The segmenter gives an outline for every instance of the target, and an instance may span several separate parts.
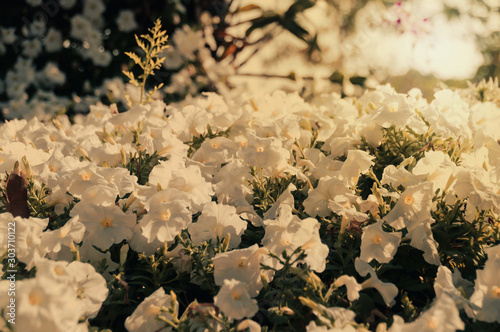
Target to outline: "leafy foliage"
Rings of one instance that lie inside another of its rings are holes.
[[[157,19],[153,28],[149,29],[150,35],[141,35],[142,41],[136,34],[135,37],[137,44],[145,53],[145,57],[141,59],[135,52],[125,52],[125,54],[131,58],[136,65],[139,65],[143,72],[136,78],[134,74],[130,71],[122,71],[130,79],[130,83],[140,89],[140,104],[146,103],[152,101],[152,95],[162,87],[164,83],[161,83],[157,86],[154,87],[152,91],[146,92],[146,81],[149,76],[154,75],[154,70],[159,69],[165,60],[165,57],[160,57],[160,53],[168,47],[167,43],[168,37],[166,31],[162,30],[161,20]],[[129,106],[132,106],[132,102],[129,95],[127,99]]]

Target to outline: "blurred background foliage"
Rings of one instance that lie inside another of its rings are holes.
[[[59,112],[87,112],[90,105],[100,101],[106,104],[117,103],[120,112],[126,109],[123,96],[127,80],[121,72],[134,66],[124,51],[138,51],[133,34],[145,34],[159,17],[170,38],[171,48],[167,53],[166,65],[150,81],[151,85],[166,84],[158,98],[163,98],[167,103],[184,100],[188,95],[195,96],[205,91],[214,91],[224,95],[232,88],[297,91],[305,98],[324,92],[336,92],[350,96],[360,95],[364,88],[389,82],[402,93],[419,86],[427,98],[432,97],[433,89],[440,81],[449,86],[464,87],[467,80],[477,82],[484,78],[500,76],[500,4],[495,0],[411,0],[403,1],[359,0],[159,0],[144,1],[124,0],[25,0],[8,2],[0,13],[0,52],[3,60],[0,65],[0,105],[2,118],[31,117],[48,117]]]

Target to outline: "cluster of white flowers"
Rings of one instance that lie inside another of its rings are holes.
[[[75,117],[73,124],[64,114],[45,124],[36,119],[10,121],[0,125],[0,180],[5,181],[15,162],[25,159],[23,169],[38,187],[44,184],[51,189],[45,201],[60,216],[70,209],[67,223],[53,231],[47,228],[48,220],[15,218],[8,212],[0,214],[0,228],[6,228],[7,222],[16,222],[17,258],[30,269],[36,266],[36,276],[19,282],[19,330],[70,331],[79,330],[86,319],[95,316],[108,293],[105,280],[109,280],[119,264],[112,262],[109,249],[115,244],[126,243],[137,253],[155,254],[163,245],[172,249],[167,254],[179,271],[190,271],[192,262],[176,238],[181,232],[189,235],[192,244],[225,243],[225,252],[210,253],[215,284],[221,287],[213,302],[231,321],[251,318],[260,310],[255,299],[284,263],[276,257],[302,249],[305,256],[294,263],[294,268],[306,265],[317,274],[326,270],[330,248],[322,241],[321,224],[339,224],[342,234],[356,225],[362,225],[360,256],[356,258],[353,274],[338,275],[332,285],[334,289],[347,287],[347,301],[355,301],[365,289],[375,288],[387,306],[392,306],[401,290],[394,284],[380,279],[376,267],[392,261],[402,241],[423,252],[423,257],[430,266],[438,266],[435,303],[414,321],[406,324],[397,316],[389,331],[409,330],[448,331],[464,328],[458,312],[463,309],[476,320],[500,323],[500,256],[498,246],[487,249],[488,260],[472,286],[442,264],[432,229],[437,190],[444,194],[442,199],[451,206],[462,200],[467,202],[463,217],[471,224],[485,212],[497,221],[500,210],[500,127],[499,106],[491,102],[477,103],[471,107],[451,90],[441,90],[429,104],[416,89],[407,94],[399,94],[389,86],[382,86],[356,99],[343,99],[337,94],[320,95],[309,103],[297,95],[278,91],[267,95],[229,99],[210,93],[191,100],[189,105],[167,105],[159,101],[136,106],[124,113],[100,104],[92,106],[90,114]],[[372,176],[377,157],[361,147],[383,149],[390,129],[423,135],[431,133],[443,141],[461,142],[459,162],[445,150],[426,151],[418,161],[410,157],[386,167],[371,194],[363,199],[356,189],[361,179]],[[163,324],[157,317],[176,319],[175,299],[160,288],[140,304],[124,325],[130,331],[157,331]],[[288,184],[274,202],[258,213],[254,201],[258,183],[295,177],[304,187]],[[337,317],[332,324],[322,320],[311,322],[307,331],[323,331],[326,324],[335,330],[352,331],[356,325],[349,312],[324,307],[315,311],[317,316]],[[145,184],[129,172],[130,157],[146,153],[164,158],[153,167]],[[249,224],[264,231],[261,240],[248,248],[239,246]],[[0,240],[0,253],[7,251],[7,244],[3,236]],[[258,331],[256,325],[244,320],[241,325]],[[300,203],[293,197],[300,192],[307,199]],[[202,136],[206,138],[197,147],[193,143]]]
[[[6,87],[5,92],[8,99],[0,104],[5,118],[9,119],[26,116],[37,116],[42,118],[44,114],[54,114],[69,106],[72,100],[66,96],[59,96],[54,93],[54,89],[64,85],[67,79],[66,73],[61,70],[55,60],[50,60],[41,68],[40,63],[44,64],[44,58],[52,58],[56,53],[74,51],[73,56],[86,60],[99,67],[108,67],[113,57],[111,50],[104,49],[104,39],[108,38],[110,33],[103,16],[106,9],[103,0],[87,0],[82,3],[81,13],[72,13],[77,1],[67,0],[45,4],[40,1],[27,1],[36,10],[31,23],[28,14],[21,20],[26,23],[21,29],[13,27],[1,27],[0,54],[7,53],[6,47],[12,48],[17,56],[14,65],[8,69],[2,80]],[[133,12],[129,10],[121,10],[115,20],[119,30],[123,32],[130,32],[138,27]],[[49,19],[57,19],[64,15],[73,15],[67,22],[70,26],[69,36],[64,35],[62,30],[57,26],[50,25]],[[29,89],[34,87],[36,91],[34,95]],[[97,98],[92,98],[92,103],[96,102]],[[78,103],[78,98],[74,101]]]

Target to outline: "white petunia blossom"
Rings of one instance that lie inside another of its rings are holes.
[[[363,289],[370,288],[375,288],[380,294],[384,300],[387,306],[391,306],[395,304],[395,298],[399,291],[395,285],[391,283],[382,282],[378,277],[376,273],[372,267],[367,263],[362,260],[359,257],[355,259],[355,267],[357,272],[362,276],[370,275],[370,278],[364,281],[361,285]]]
[[[492,247],[488,252],[488,259],[485,264],[484,269],[477,271],[477,276],[474,291],[469,301],[481,308],[472,312],[467,311],[468,315],[473,318],[490,323],[495,322],[500,323],[500,280],[498,276],[500,272],[500,255],[496,254]],[[494,247],[497,251],[500,246],[498,245]]]
[[[342,275],[334,281],[333,285],[337,288],[338,288],[342,286],[346,286],[347,292],[347,297],[350,302],[357,300],[359,297],[359,293],[363,288],[356,280],[354,277],[347,275]]]
[[[388,224],[397,229],[408,227],[412,225],[429,219],[431,210],[433,193],[432,188],[432,183],[428,182],[409,187],[402,193],[398,201],[391,211],[383,218]]]
[[[121,10],[116,20],[117,25],[119,30],[125,32],[129,32],[134,30],[137,29],[138,25],[136,21],[134,16],[134,12],[131,10]]]
[[[309,215],[315,217],[313,216],[327,217],[331,212],[329,205],[330,201],[340,200],[348,194],[352,194],[352,192],[342,181],[337,178],[325,177],[320,179],[317,187],[309,191],[308,196],[304,203],[305,212]]]
[[[382,227],[383,221],[379,220],[378,222],[364,228],[361,240],[361,249],[360,258],[368,263],[375,259],[380,263],[387,263],[391,261],[397,251],[401,238],[402,234],[398,232],[389,233],[384,231]]]
[[[244,283],[234,279],[226,279],[218,294],[214,298],[214,304],[221,309],[222,312],[230,318],[235,319],[241,319],[245,317],[253,317],[258,311],[257,301],[251,298]]]
[[[8,234],[7,228],[14,228],[16,233],[16,243],[15,248],[16,258],[27,265],[28,270],[34,267],[38,261],[46,255],[46,252],[43,247],[41,238],[44,230],[48,224],[48,219],[13,217],[11,213],[7,212],[0,214],[0,229],[2,234]],[[9,247],[7,240],[7,236],[2,236],[0,239],[0,253],[5,253]]]
[[[176,236],[191,223],[192,214],[189,210],[190,204],[185,194],[173,188],[168,188],[154,194],[147,202],[145,207],[148,212],[140,221],[139,225],[142,230],[142,234],[146,237],[149,243],[156,239],[163,242],[173,241]]]
[[[162,310],[162,308],[167,309],[173,305],[175,309],[174,315],[177,316],[178,312],[177,300],[170,295],[165,294],[165,291],[161,287],[142,301],[132,314],[132,315],[127,318],[125,322],[125,328],[130,332],[152,332],[160,330],[167,332],[172,331],[172,327],[168,326],[162,321],[157,319],[157,317],[162,316],[168,319],[174,318],[171,314]]]
[[[73,288],[44,276],[17,281],[16,292],[17,315],[23,319],[17,319],[15,327],[17,331],[45,331],[64,332],[74,330],[77,326],[81,311],[76,292]]]
[[[452,298],[445,294],[440,295],[442,296],[437,297],[431,308],[426,311],[414,321],[410,323],[404,324],[404,331],[419,332],[429,332],[433,331],[446,332],[454,332],[458,330],[463,330],[465,326],[460,317],[459,312]]]
[[[300,246],[307,256],[304,260],[312,269],[318,272],[322,272],[325,268],[326,264],[325,260],[329,251],[328,247],[322,243],[319,234],[320,223],[314,218],[307,218],[302,220],[297,216],[292,214],[291,207],[287,205],[282,205],[275,220],[265,220],[265,234],[262,243],[265,248],[277,255],[280,256],[284,250],[289,256]],[[278,267],[280,263],[273,259],[273,263]]]
[[[90,204],[83,206],[77,210],[72,208],[71,216],[78,215],[80,220],[84,225],[86,229],[85,234],[85,239],[95,246],[103,250],[108,249],[112,244],[119,243],[124,240],[129,240],[132,236],[132,229],[136,223],[136,216],[133,214],[126,214],[117,205],[107,205]]]
[[[237,153],[238,157],[245,161],[248,165],[265,169],[274,167],[282,161],[287,160],[290,156],[290,152],[286,149],[283,148],[282,141],[272,137],[266,138],[262,138],[255,136],[250,136],[249,140],[245,147]]]
[[[241,236],[247,227],[247,223],[238,216],[234,207],[227,205],[212,202],[204,205],[201,214],[196,223],[193,223],[188,226],[188,230],[192,240],[196,245],[209,240],[216,241],[217,239],[221,240],[229,234],[230,238],[229,243],[229,248],[236,248],[241,241]]]
[[[262,287],[261,273],[260,264],[264,259],[263,255],[267,255],[267,250],[264,248],[259,248],[257,244],[245,249],[237,249],[227,252],[216,254],[214,258],[212,259],[214,267],[214,279],[216,284],[222,286],[225,279],[235,279],[245,284],[248,292],[252,297],[257,295]]]

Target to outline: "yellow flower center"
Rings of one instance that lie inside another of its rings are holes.
[[[89,181],[91,177],[91,175],[87,172],[86,172],[82,174],[81,175],[82,180],[87,181]]]
[[[231,294],[231,295],[234,300],[238,300],[242,297],[242,293],[238,290],[234,290]]]
[[[58,266],[57,265],[54,269],[55,273],[60,276],[64,274],[64,269],[62,267]]]
[[[146,311],[148,315],[153,316],[155,316],[161,313],[161,308],[159,306],[155,305],[149,305]]]
[[[374,243],[379,244],[382,242],[382,237],[378,235],[374,237],[373,240]]]
[[[414,200],[413,196],[409,195],[410,196],[406,196],[404,199],[404,202],[409,205],[413,204]]]
[[[246,263],[246,259],[243,258],[239,260],[237,266],[240,268],[245,268],[247,264]]]
[[[161,217],[163,221],[168,221],[170,219],[171,215],[171,213],[169,209],[166,209],[162,214],[161,212]]]
[[[492,292],[494,297],[499,298],[500,298],[500,287],[494,286]]]
[[[436,329],[438,325],[435,319],[433,318],[431,318],[427,323],[427,327],[430,329],[434,330]]]
[[[29,303],[34,306],[39,306],[42,302],[42,298],[36,291],[31,293],[30,292],[29,299]]]
[[[256,148],[256,151],[259,152],[263,152],[264,151],[264,147],[260,146]]]
[[[101,223],[104,228],[108,228],[111,227],[113,222],[111,222],[113,221],[107,218],[105,218]]]
[[[219,146],[217,145],[219,144],[213,143],[211,145],[213,149],[218,149]]]
[[[389,111],[392,112],[397,112],[398,110],[398,106],[400,106],[396,103],[391,103],[387,105]]]

